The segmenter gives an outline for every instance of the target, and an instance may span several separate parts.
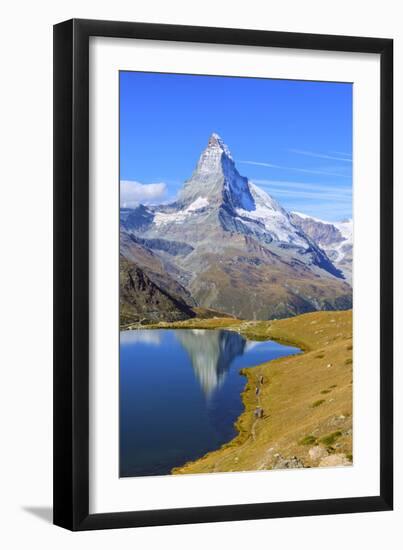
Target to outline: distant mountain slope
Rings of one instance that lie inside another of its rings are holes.
[[[191,307],[197,305],[195,301],[190,294],[180,282],[180,273],[169,259],[164,259],[146,246],[142,240],[138,238],[133,234],[129,233],[123,229],[120,230],[120,252],[123,257],[130,262],[141,267],[145,274],[159,287],[173,297],[183,301]],[[171,272],[172,276],[168,273]]]
[[[217,134],[212,134],[190,179],[186,181],[175,202],[167,205],[149,206],[140,205],[134,209],[121,209],[121,225],[125,234],[133,237],[141,248],[150,252],[161,261],[166,274],[161,276],[174,280],[189,293],[198,306],[219,310],[239,317],[253,319],[266,319],[289,316],[319,309],[346,309],[351,307],[351,287],[345,280],[343,274],[326,253],[294,220],[292,216],[271,197],[238,172],[228,148]]]
[[[342,271],[345,277],[351,284],[352,272],[353,234],[353,222],[350,220],[339,222],[329,222],[312,217],[306,215],[298,212],[291,212],[291,218],[294,224],[300,228],[325,251],[327,255],[334,265]]]
[[[145,273],[142,269],[129,261],[121,255],[120,258],[120,325],[123,326],[130,323],[140,322],[145,324],[153,322],[164,321],[172,322],[187,319],[195,316],[192,310],[183,300],[172,297],[165,291],[156,285]]]

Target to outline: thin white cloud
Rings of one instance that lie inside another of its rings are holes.
[[[289,190],[293,189],[297,191],[310,191],[323,194],[330,193],[351,196],[352,191],[351,187],[343,187],[343,186],[328,184],[330,185],[303,182],[279,180],[253,179],[253,183],[256,183],[259,187],[267,188],[270,193],[270,190],[276,191]]]
[[[352,154],[350,153],[336,151],[332,151],[331,154],[340,156],[344,156],[350,158],[352,157]]]
[[[163,198],[166,192],[166,183],[159,183],[143,184],[137,181],[121,180],[120,183],[120,207],[132,208],[140,203],[148,204]]]
[[[327,154],[314,152],[310,151],[295,149],[288,149],[288,151],[297,154],[311,157],[318,158],[347,162],[351,163],[353,159],[349,158],[344,158],[340,156],[335,156]]]
[[[264,189],[272,196],[278,200],[283,206],[289,210],[302,212],[326,220],[333,220],[335,221],[351,217],[352,199],[352,190],[351,186],[331,184],[318,184],[310,182],[287,181],[281,180],[258,180],[254,179],[253,183]]]
[[[250,160],[240,160],[237,162],[245,164],[265,167],[285,170],[290,171],[296,171],[296,172],[313,174],[338,177],[347,179],[351,179],[351,176],[338,173],[325,171],[321,170],[315,170],[299,168],[284,166],[263,162],[254,161]]]
[[[304,191],[288,190],[281,190],[277,189],[272,192],[273,197],[290,197],[294,199],[316,199],[321,202],[328,201],[334,201],[347,203],[351,203],[351,194],[350,196],[338,193],[309,192]]]
[[[298,211],[310,216],[327,221],[341,221],[347,219],[351,219],[351,208],[342,204],[319,204],[315,202],[313,203],[304,202],[298,205],[296,209],[293,204],[288,210]]]

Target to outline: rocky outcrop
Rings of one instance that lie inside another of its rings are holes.
[[[278,453],[274,455],[274,463],[271,469],[289,469],[304,468],[304,464],[302,460],[296,456],[292,456],[287,458]]]
[[[137,241],[148,249],[158,251],[165,252],[169,255],[173,256],[184,255],[190,254],[194,249],[191,245],[183,242],[157,238],[151,239],[138,238]]]
[[[128,233],[125,229],[121,228],[120,235],[120,252],[122,256],[132,263],[142,268],[142,270],[154,283],[168,294],[183,301],[191,307],[196,306],[196,302],[184,286],[183,282],[186,278],[184,274],[173,264],[170,257],[160,252],[158,253],[148,248],[142,240],[138,238],[132,233]]]
[[[336,467],[351,466],[352,462],[342,453],[338,454],[332,454],[323,458],[320,462],[319,465],[321,467]]]
[[[120,260],[120,323],[122,327],[131,323],[147,324],[160,321],[165,321],[170,322],[188,319],[195,316],[194,312],[183,300],[171,296],[165,291],[154,283],[144,272],[141,268],[130,262],[121,255]]]

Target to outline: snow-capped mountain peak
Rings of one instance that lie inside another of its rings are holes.
[[[216,172],[222,170],[222,163],[226,161],[233,165],[233,159],[230,151],[228,147],[222,139],[217,133],[212,133],[209,138],[207,146],[202,153],[199,159],[196,170],[197,172],[202,173]]]
[[[202,223],[211,214],[226,231],[238,233],[260,239],[267,243],[274,241],[291,245],[306,250],[312,248],[312,243],[293,223],[288,212],[272,197],[245,177],[240,175],[227,145],[217,133],[212,133],[204,150],[190,179],[186,181],[175,203],[154,210],[154,223],[159,227],[168,229],[188,223]]]
[[[210,137],[208,141],[208,148],[217,148],[221,150],[221,152],[225,154],[229,159],[233,160],[229,148],[223,140],[217,133],[213,132]]]
[[[201,154],[195,169],[190,179],[185,182],[184,186],[178,196],[178,203],[181,208],[186,208],[192,203],[200,197],[206,197],[212,206],[218,206],[224,203],[231,206],[232,208],[243,207],[250,208],[253,202],[248,184],[247,178],[242,177],[237,170],[229,148],[218,134],[212,133],[209,138],[207,146]]]

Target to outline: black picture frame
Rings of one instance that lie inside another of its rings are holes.
[[[391,510],[393,506],[393,228],[393,39],[319,35],[224,28],[215,28],[74,19],[54,25],[54,524],[72,530],[84,530],[224,521]],[[94,36],[318,50],[375,53],[381,56],[380,188],[381,202],[381,226],[380,405],[381,426],[380,439],[380,493],[372,496],[336,499],[248,504],[94,514],[89,512],[89,226],[89,38]]]

